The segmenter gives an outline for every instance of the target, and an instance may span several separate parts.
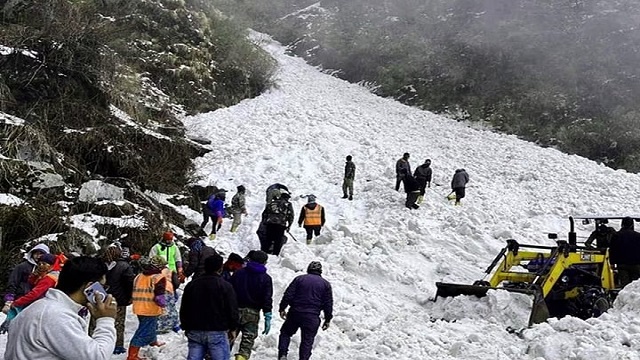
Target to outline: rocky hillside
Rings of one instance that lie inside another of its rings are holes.
[[[44,240],[56,251],[93,254],[101,244],[120,240],[143,252],[169,227],[179,232],[184,220],[171,204],[186,205],[198,209],[207,189],[189,186],[197,181],[192,174],[191,159],[211,150],[197,138],[186,138],[179,117],[225,107],[259,94],[269,87],[274,64],[271,58],[247,39],[246,33],[203,1],[161,0],[45,1],[0,0],[0,189],[0,288],[10,265],[21,256],[18,250]],[[101,225],[89,228],[83,225],[88,218]]]

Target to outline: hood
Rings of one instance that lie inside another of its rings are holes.
[[[266,266],[263,264],[258,263],[253,261],[249,261],[246,266],[247,271],[249,271],[255,273],[266,273]]]
[[[308,209],[313,210],[316,208],[317,204],[318,203],[309,203],[304,206],[308,208]]]
[[[462,169],[458,169],[454,172],[458,173],[461,172],[465,172],[465,169],[461,168]]]
[[[36,265],[35,261],[32,258],[32,252],[36,250],[40,250],[43,251],[48,254],[50,251],[48,246],[44,244],[39,244],[35,246],[25,254],[23,258],[33,265]]]

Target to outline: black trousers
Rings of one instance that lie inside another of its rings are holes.
[[[305,224],[304,228],[306,231],[306,239],[308,240],[312,240],[314,233],[316,237],[320,235],[321,227],[320,225],[306,226]]]
[[[272,254],[279,255],[280,252],[283,245],[283,239],[286,228],[286,226],[278,224],[266,224],[265,244],[262,244],[262,250],[269,253],[269,249],[273,246],[273,250]]]
[[[425,194],[427,184],[427,180],[426,178],[418,177],[415,179],[417,180],[421,196],[424,196]]]
[[[407,193],[406,202],[405,204],[407,208],[415,208],[416,206],[416,202],[420,193],[417,191],[413,192],[411,192]]]
[[[456,195],[456,201],[458,201],[465,197],[465,187],[458,187],[454,189],[453,189]]]

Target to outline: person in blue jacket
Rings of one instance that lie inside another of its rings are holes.
[[[299,355],[299,360],[308,360],[311,356],[314,340],[320,325],[320,311],[324,312],[324,322],[321,329],[328,330],[333,314],[333,302],[332,289],[330,283],[322,277],[322,264],[317,261],[312,261],[307,267],[307,274],[296,277],[287,288],[279,305],[279,314],[285,321],[281,327],[278,345],[278,360],[286,360],[291,337],[301,328],[301,337]],[[289,312],[286,311],[289,306]]]
[[[222,225],[223,219],[225,216],[225,206],[226,190],[221,189],[215,194],[211,196],[203,208],[203,221],[201,227],[203,230],[211,218],[213,223],[211,232],[209,236],[210,240],[214,240],[218,231]]]
[[[272,299],[273,291],[272,278],[268,273],[265,265],[268,259],[268,254],[260,250],[252,250],[248,255],[248,261],[245,267],[236,271],[230,279],[230,281],[236,293],[240,316],[240,332],[242,332],[242,336],[238,352],[235,356],[235,360],[246,360],[250,358],[255,339],[258,335],[260,312],[262,310],[264,317],[264,328],[263,335],[267,335],[270,331],[272,315],[272,309],[273,303]]]

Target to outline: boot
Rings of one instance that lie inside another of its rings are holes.
[[[122,346],[116,346],[114,349],[113,354],[116,355],[123,354],[127,352],[127,350]]]
[[[344,194],[342,198],[343,199],[347,199],[348,197],[348,195]]]
[[[422,195],[420,195],[419,197],[418,195],[417,204],[421,204],[423,200],[424,196]]]
[[[307,239],[306,242],[307,245],[310,245],[312,241],[312,239]]]
[[[410,208],[415,209],[419,209],[419,205],[415,204],[414,204],[410,206],[412,207]]]
[[[461,202],[460,201],[456,201],[455,204],[455,206],[460,206],[461,204]]]
[[[216,236],[216,234],[210,234],[209,237],[210,240],[215,240]]]
[[[139,355],[140,347],[132,346],[130,346],[128,351],[128,355],[126,360],[144,360],[137,355]]]
[[[233,233],[237,231],[238,225],[232,225],[232,226],[230,230],[231,233]]]
[[[248,359],[244,356],[240,354],[236,354],[235,356],[235,360],[246,360]]]
[[[348,199],[351,200],[353,200],[353,195],[350,195]]]

